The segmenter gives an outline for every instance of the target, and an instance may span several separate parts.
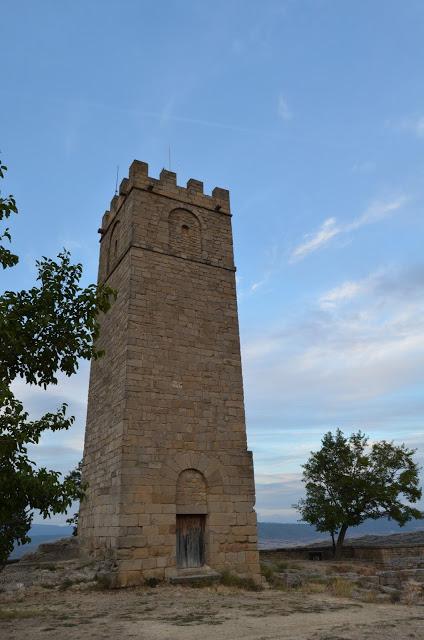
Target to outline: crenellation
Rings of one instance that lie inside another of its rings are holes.
[[[123,178],[120,184],[119,189],[119,194],[122,195],[127,195],[129,188],[129,179],[127,178]]]
[[[161,169],[159,181],[161,185],[164,185],[172,188],[177,186],[177,178],[176,173],[165,169]]]
[[[212,197],[218,201],[223,205],[221,206],[225,206],[229,207],[230,199],[229,194],[229,190],[218,187],[215,187],[212,191]]]
[[[192,178],[190,178],[187,182],[187,190],[193,192],[201,194],[203,194],[203,191],[204,187],[203,182]]]
[[[111,200],[110,205],[110,211],[113,213],[117,212],[119,200],[119,196],[115,194]]]
[[[177,173],[164,169],[160,173],[159,180],[148,175],[148,163],[134,160],[129,169],[129,177],[122,180],[119,189],[119,195],[115,195],[112,199],[110,209],[107,216],[105,215],[102,222],[102,235],[105,235],[114,218],[133,189],[137,189],[160,196],[165,196],[178,202],[184,202],[196,207],[201,207],[226,215],[231,215],[228,190],[217,187],[212,190],[212,195],[205,194],[203,188],[203,182],[192,178],[187,181],[186,187],[177,186]]]
[[[105,233],[109,223],[111,215],[111,212],[108,210],[106,210],[102,218],[101,229],[102,234],[104,234]]]
[[[129,171],[129,179],[130,181],[135,178],[140,177],[148,177],[148,164],[145,162],[137,160],[134,160],[130,166]]]

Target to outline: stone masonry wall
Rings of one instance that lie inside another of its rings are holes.
[[[118,288],[118,301],[102,320],[101,339],[108,356],[92,364],[83,477],[91,484],[81,516],[80,534],[83,545],[91,554],[103,555],[106,549],[117,560],[119,584],[135,584],[149,577],[168,578],[176,575],[176,533],[177,489],[183,479],[192,478],[193,513],[206,513],[206,564],[217,570],[227,569],[259,580],[254,485],[252,457],[247,450],[229,200],[227,190],[215,189],[212,196],[204,196],[202,183],[191,179],[185,188],[177,187],[175,173],[163,171],[159,180],[148,177],[147,164],[135,161],[130,169],[130,178],[122,182],[119,195],[103,218],[99,278]],[[205,487],[206,506],[195,488]],[[180,512],[187,514],[187,501]]]

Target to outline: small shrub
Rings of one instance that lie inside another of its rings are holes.
[[[263,563],[262,562],[260,566],[261,572],[261,576],[262,574],[269,583],[273,579],[274,570],[273,566]]]
[[[156,588],[160,583],[160,582],[157,578],[153,577],[152,577],[145,579],[145,585],[151,588]]]
[[[101,573],[96,575],[95,580],[97,585],[97,589],[102,590],[107,590],[112,589],[112,579],[110,575],[106,573]]]
[[[59,585],[59,588],[62,592],[62,590],[66,590],[71,587],[74,583],[74,581],[68,578],[64,578],[66,579]]]
[[[289,563],[286,561],[278,561],[274,566],[274,570],[277,572],[283,572],[290,568]]]

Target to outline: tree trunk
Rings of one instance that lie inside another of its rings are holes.
[[[334,531],[331,531],[332,545],[333,557],[335,557],[336,553],[336,547],[335,536]]]
[[[342,548],[347,530],[348,529],[348,525],[347,524],[343,524],[340,529],[337,540],[336,547],[336,552],[335,554],[336,558],[341,558]]]

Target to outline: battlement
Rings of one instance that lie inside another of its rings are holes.
[[[165,169],[161,171],[158,179],[149,176],[147,163],[134,159],[129,169],[129,176],[121,181],[118,194],[112,198],[109,210],[105,212],[102,221],[102,226],[98,233],[104,234],[115,216],[132,189],[139,189],[175,200],[183,204],[203,207],[217,213],[231,216],[230,207],[229,190],[215,187],[210,195],[204,194],[203,182],[192,178],[187,181],[186,187],[178,186],[176,173]]]

